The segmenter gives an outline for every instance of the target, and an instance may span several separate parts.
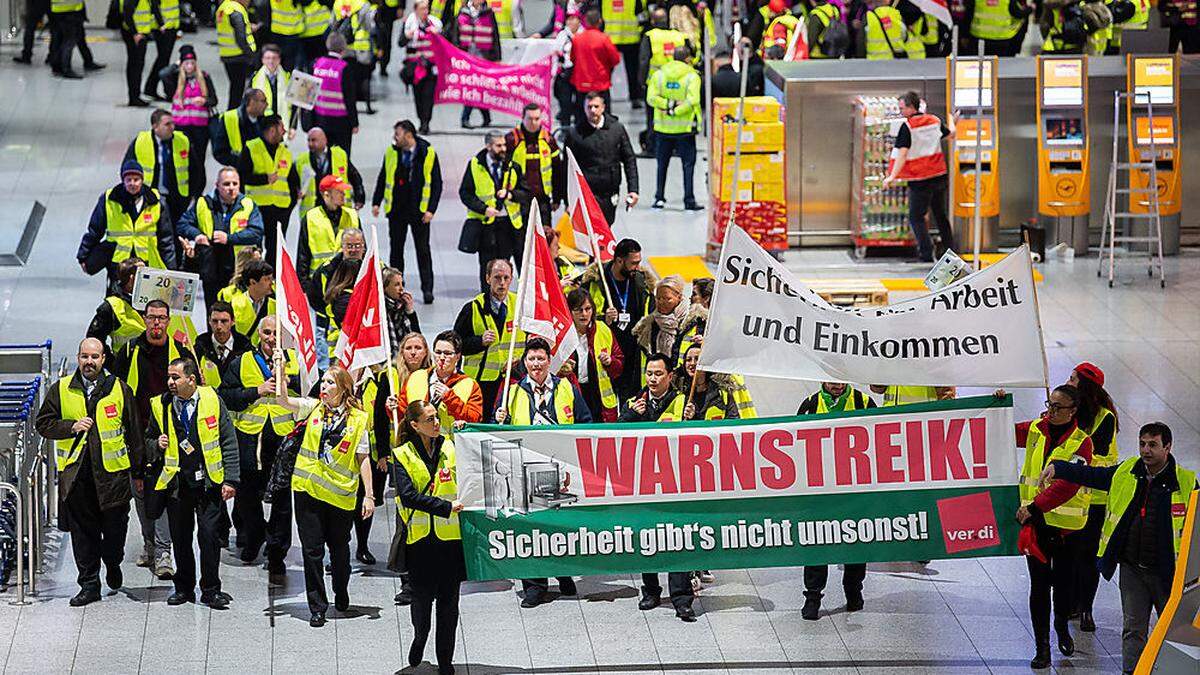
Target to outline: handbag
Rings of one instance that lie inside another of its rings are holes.
[[[307,423],[307,419],[295,426],[281,442],[277,450],[268,481],[262,498],[265,503],[272,503],[275,495],[291,488],[291,479],[294,469],[295,463],[303,438],[303,432]]]
[[[143,485],[143,508],[146,519],[151,521],[156,520],[165,513],[168,501],[174,486],[174,481],[164,490],[156,490],[157,478],[162,472],[162,462],[155,462],[146,470]]]
[[[460,252],[471,254],[477,253],[480,249],[484,225],[482,221],[473,218],[469,218],[464,221],[460,235],[457,247]]]
[[[401,508],[396,509],[396,520],[393,537],[390,543],[387,562],[387,570],[397,573],[407,572],[406,553],[408,525],[415,509],[408,509],[409,516],[407,520],[402,516]],[[421,495],[428,495],[434,483],[432,475]],[[391,478],[393,486],[397,484],[395,473],[398,465],[393,461],[391,469],[393,473]]]

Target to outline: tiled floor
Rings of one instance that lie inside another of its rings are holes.
[[[865,612],[846,614],[836,572],[820,622],[801,621],[802,587],[800,569],[723,570],[699,598],[700,622],[683,625],[666,609],[642,613],[636,609],[636,580],[625,576],[588,578],[580,582],[581,599],[561,599],[534,610],[521,610],[510,582],[466,585],[456,659],[464,673],[736,672],[915,673],[1026,672],[1032,645],[1026,610],[1027,576],[1023,560],[1007,558],[870,566]],[[0,601],[0,661],[8,672],[389,672],[402,667],[412,633],[406,609],[391,604],[398,582],[382,571],[356,566],[351,585],[353,612],[318,631],[308,627],[298,551],[293,548],[286,585],[269,589],[264,572],[225,555],[222,578],[234,601],[229,611],[165,606],[168,586],[126,563],[126,589],[80,611],[67,607],[75,575],[66,537],[52,532],[46,574],[33,604],[19,608]],[[33,199],[47,204],[47,216],[28,267],[0,269],[0,342],[55,339],[58,356],[71,354],[104,290],[102,280],[82,276],[72,259],[99,191],[116,183],[118,161],[133,134],[147,125],[148,112],[115,106],[123,100],[122,49],[112,42],[93,46],[110,69],[79,83],[52,79],[46,70],[12,66],[10,46],[0,50],[0,247],[11,247]],[[1129,453],[1139,423],[1161,418],[1174,428],[1177,454],[1187,465],[1200,465],[1200,259],[1193,253],[1168,262],[1170,285],[1164,292],[1136,274],[1112,291],[1096,280],[1092,260],[1047,263],[1041,301],[1053,382],[1063,381],[1074,363],[1087,358],[1103,367],[1122,416],[1121,448]],[[428,333],[449,326],[460,304],[474,293],[475,260],[454,250],[463,211],[455,196],[465,160],[482,146],[480,132],[459,132],[457,108],[437,110],[432,141],[442,157],[446,193],[433,235],[438,300],[418,309]],[[682,212],[677,168],[667,189],[674,208],[659,213],[643,205],[620,219],[619,232],[641,239],[649,254],[676,255],[700,253],[704,234],[703,216]],[[1120,615],[1115,584],[1103,583],[1098,598],[1096,635],[1079,634],[1077,656],[1054,661],[1059,672],[1115,671],[1118,664]],[[372,185],[394,120],[412,115],[411,100],[394,76],[376,86],[381,114],[364,118],[353,153],[368,185]],[[845,251],[789,253],[788,264],[806,276],[923,275],[902,265],[854,269]],[[762,411],[791,412],[810,385],[755,380],[751,386]],[[1020,414],[1031,417],[1040,407],[1040,390],[1016,391]],[[379,518],[371,548],[380,556],[390,536],[388,518]],[[641,161],[643,199],[652,197],[653,161]],[[215,48],[206,34],[197,43],[203,64],[215,64]],[[642,116],[618,102],[617,112],[636,129]],[[215,69],[218,91],[225,91],[223,73]]]

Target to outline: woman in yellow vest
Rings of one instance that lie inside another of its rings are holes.
[[[324,581],[325,548],[329,550],[335,609],[344,613],[349,607],[348,583],[350,574],[350,534],[355,516],[356,497],[361,481],[372,481],[367,415],[354,395],[354,381],[347,371],[336,365],[327,370],[320,382],[319,400],[283,396],[278,399],[280,404],[294,411],[296,420],[305,425],[291,480],[296,524],[302,548],[307,599],[311,614],[310,627],[324,626],[328,603]],[[374,500],[363,500],[361,514],[365,519],[374,513]]]
[[[1043,489],[1039,484],[1039,478],[1049,461],[1058,460],[1090,464],[1092,457],[1092,442],[1076,422],[1080,399],[1079,390],[1069,385],[1061,385],[1053,390],[1046,404],[1046,411],[1040,419],[1018,424],[1016,428],[1017,445],[1026,448],[1019,488],[1021,505],[1016,514],[1018,522],[1032,527],[1045,560],[1032,556],[1027,557],[1030,581],[1030,614],[1037,652],[1030,664],[1033,669],[1046,668],[1050,665],[1051,597],[1053,593],[1054,625],[1059,650],[1066,656],[1074,654],[1074,643],[1069,630],[1069,616],[1072,611],[1078,566],[1082,561],[1078,550],[1080,534],[1088,518],[1089,492],[1076,485],[1057,482]]]
[[[702,370],[696,371],[701,349],[700,345],[693,345],[682,355],[681,364],[676,370],[675,381],[676,388],[687,395],[687,404],[684,410],[684,420],[706,420],[735,419],[739,418],[738,406],[733,394],[736,386],[731,376],[721,373],[710,373]]]
[[[399,396],[398,409],[403,411],[411,402],[420,400],[430,402],[436,406],[443,431],[451,435],[464,424],[480,422],[483,416],[483,397],[479,384],[473,379],[459,371],[461,356],[461,338],[452,331],[444,331],[436,336],[433,346],[432,366],[412,373],[405,382]]]
[[[459,613],[459,590],[466,573],[458,515],[464,508],[457,496],[455,453],[453,441],[442,434],[436,407],[424,401],[414,401],[406,408],[402,426],[402,444],[394,450],[397,503],[401,519],[407,523],[406,560],[413,590],[411,615],[415,636],[408,655],[408,663],[414,667],[422,662],[431,627],[434,601],[437,600],[435,650],[439,673],[454,673],[452,664]]]
[[[567,301],[580,342],[574,354],[566,360],[559,375],[564,376],[569,372],[574,372],[583,398],[591,413],[593,420],[601,422],[615,422],[618,416],[619,400],[612,384],[624,370],[624,355],[607,324],[595,320],[594,302],[587,290],[577,288],[567,294]]]
[[[1119,429],[1119,420],[1115,404],[1104,387],[1104,372],[1087,361],[1075,366],[1067,382],[1079,390],[1080,402],[1077,415],[1079,427],[1087,433],[1092,442],[1093,454],[1091,466],[1104,467],[1116,465],[1119,460],[1116,440]],[[1107,491],[1092,490],[1087,523],[1081,534],[1081,560],[1085,561],[1095,557],[1098,550],[1108,497]],[[1076,607],[1080,614],[1080,629],[1085,632],[1095,632],[1095,625],[1092,609],[1099,582],[1099,570],[1094,565],[1081,564],[1076,591]]]

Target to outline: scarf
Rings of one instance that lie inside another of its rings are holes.
[[[654,345],[654,351],[670,355],[674,349],[677,334],[687,311],[687,303],[681,302],[671,314],[661,314],[656,311],[652,314],[653,321],[658,330]]]
[[[395,357],[399,351],[403,337],[411,330],[408,319],[401,301],[384,296],[388,331],[391,344],[391,356]]]

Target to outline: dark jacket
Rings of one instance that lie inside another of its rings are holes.
[[[1174,538],[1172,527],[1171,496],[1179,487],[1176,471],[1176,461],[1173,455],[1168,455],[1168,464],[1151,482],[1147,482],[1147,470],[1141,458],[1136,461],[1131,471],[1138,480],[1135,494],[1128,509],[1121,515],[1103,556],[1097,559],[1097,566],[1106,579],[1111,579],[1119,562],[1137,562],[1121,559],[1132,524],[1139,515],[1141,503],[1148,510],[1154,510],[1153,518],[1155,533],[1155,574],[1166,593],[1173,578],[1175,565]],[[1110,490],[1114,476],[1122,464],[1105,467],[1091,467],[1082,464],[1055,460],[1052,464],[1057,479],[1098,490]]]
[[[110,336],[120,326],[116,315],[107,297],[115,296],[129,303],[133,302],[130,295],[114,280],[109,282],[105,300],[98,306],[86,332],[85,337],[98,339],[104,344],[105,362],[112,365],[115,355],[110,344]]]
[[[97,402],[117,387],[122,388],[125,399],[122,416],[122,424],[130,462],[130,470],[113,473],[104,470],[98,429],[95,425],[86,435],[86,453],[59,473],[60,499],[65,499],[70,493],[85,462],[90,465],[90,472],[102,511],[127,505],[132,496],[130,478],[143,478],[147,458],[143,444],[137,406],[129,389],[122,381],[110,373],[102,371],[91,397],[86,399],[87,415],[95,421]],[[48,388],[35,421],[35,427],[41,436],[51,441],[69,439],[75,436],[71,429],[76,419],[63,419],[58,381]],[[77,370],[70,378],[70,388],[84,392],[82,377]]]
[[[208,245],[196,247],[196,261],[202,278],[214,280],[222,287],[231,278],[235,267],[234,246],[262,246],[265,234],[262,216],[258,206],[254,205],[250,212],[245,229],[229,235],[225,244],[218,244],[210,239]],[[232,205],[227,208],[215,192],[199,197],[207,202],[213,221],[213,231],[223,231],[229,234],[231,230],[230,222],[233,214],[237,212],[246,196],[239,194]],[[199,228],[195,203],[182,214],[176,225],[177,235],[192,242],[202,234]]]
[[[592,126],[585,116],[575,126],[568,129],[565,144],[575,157],[583,174],[594,194],[599,198],[608,198],[620,191],[622,169],[623,169],[628,192],[638,192],[638,177],[636,157],[626,130],[616,117],[606,113],[602,127],[598,129]]]
[[[425,177],[421,168],[425,161],[426,154],[432,150],[427,140],[417,137],[410,168],[406,171],[402,159],[402,151],[397,148],[398,155],[396,174],[393,180],[393,192],[390,212],[386,215],[412,214],[421,215],[418,211],[421,193],[425,184]],[[432,213],[437,212],[443,188],[440,158],[435,151],[431,169],[428,211]],[[387,178],[382,161],[376,181],[372,199],[372,206],[381,206],[384,200]]]
[[[322,179],[332,171],[332,163],[331,150],[327,147],[325,153],[326,159],[324,171],[319,171],[316,164],[317,155],[313,153],[308,153],[309,168],[313,171],[313,183],[315,191],[314,197],[316,206],[323,206],[324,202],[319,186]],[[347,156],[347,177],[353,193],[352,199],[354,208],[358,208],[366,202],[365,191],[361,174],[352,161]],[[298,171],[302,170],[297,166]]]
[[[308,280],[305,290],[310,304],[317,316],[318,325],[326,325],[328,318],[324,315],[326,303],[324,297],[325,290],[328,282],[342,265],[345,259],[343,254],[339,251],[334,257],[316,270]]]
[[[196,356],[200,359],[206,359],[216,365],[220,373],[222,383],[225,379],[228,366],[239,358],[242,353],[254,349],[250,339],[234,330],[232,334],[233,347],[231,351],[224,360],[219,359],[216,353],[216,348],[211,331],[198,336],[194,345]]]
[[[171,64],[160,70],[159,75],[163,88],[169,98],[173,98],[178,86],[178,79],[180,75],[179,64]],[[210,110],[210,117],[213,110],[217,108],[218,104],[217,92],[215,88],[209,72],[203,71],[207,95],[206,98],[206,104]]]
[[[691,386],[691,379],[686,373],[682,366],[676,369],[674,382],[678,390],[686,394],[692,392],[692,401],[695,405],[695,411],[690,420],[705,420],[709,409],[716,409],[721,411],[722,415],[721,419],[739,419],[740,415],[736,401],[733,395],[737,387],[731,376],[721,373],[706,373],[706,385],[703,391],[698,388],[693,390]]]
[[[162,388],[158,390],[148,376],[152,370],[157,371],[159,367],[164,375],[169,365],[169,345],[163,345],[163,361],[156,364],[148,363],[146,355],[149,346],[144,332],[119,350],[109,368],[111,372],[128,383],[130,371],[134,368],[138,369],[138,389],[134,396],[138,402],[139,418],[144,426],[149,418],[150,410],[149,405],[150,399],[166,391],[165,374]],[[181,358],[196,358],[190,348],[175,340],[175,349]],[[132,357],[134,349],[139,347],[138,359],[135,364]],[[168,336],[168,342],[173,340]]]
[[[487,168],[487,149],[479,151],[468,164],[460,184],[459,193],[460,199],[469,212],[484,213],[486,206],[476,194],[473,172],[471,165],[474,161],[481,163]],[[531,198],[524,181],[522,167],[516,166],[507,156],[502,164],[501,175],[505,176],[512,167],[516,174],[516,182],[507,200],[497,200],[496,208],[503,213],[502,218],[507,219],[508,217],[503,206],[506,201],[514,201],[522,205],[528,205]]]
[[[685,394],[672,387],[668,391],[656,404],[650,396],[648,387],[644,387],[628,401],[625,408],[618,417],[618,422],[657,422],[662,415],[674,402],[677,397],[685,397]],[[644,413],[638,413],[629,403],[640,397],[645,398],[647,405]]]
[[[219,436],[224,474],[222,483],[237,487],[241,477],[240,452],[234,425],[224,401],[218,398],[219,411],[218,416]],[[153,405],[158,406],[160,401],[164,402],[167,408],[166,412],[175,428],[177,437],[182,437],[185,433],[190,444],[198,450],[201,446],[197,429],[201,421],[199,413],[194,411],[188,429],[182,429],[178,417],[174,414],[173,405],[174,396],[168,392],[156,397]],[[152,414],[147,424],[146,443],[154,461],[161,466],[166,451],[159,447],[158,439],[163,433]],[[172,489],[187,480],[181,470],[172,483]],[[213,484],[210,476],[206,474],[206,487]],[[203,456],[197,456],[200,466],[204,466]],[[181,465],[185,462],[181,456]]]
[[[818,402],[821,392],[818,391],[804,400],[799,407],[796,414],[801,415],[815,414],[817,412]],[[855,409],[858,410],[876,407],[876,404],[870,396],[856,389],[851,388],[852,394],[855,400]]]
[[[591,423],[593,419],[588,406],[585,402],[577,384],[573,381],[568,380],[571,384],[572,398],[570,405],[574,419],[573,423],[582,424]],[[549,409],[555,423],[565,423],[557,420],[557,402],[556,400],[558,383],[562,378],[555,375],[548,375],[547,381],[551,394]],[[526,375],[515,382],[516,386],[523,390],[528,396],[531,403],[534,399],[534,393],[532,383]],[[499,397],[496,402],[497,410],[501,407]],[[533,415],[531,410],[531,420]]]
[[[155,144],[155,164],[153,168],[155,172],[155,185],[150,185],[156,189],[160,175],[165,184],[169,194],[179,197],[180,193],[174,164],[173,139],[171,144],[172,150],[165,152],[165,156],[161,166],[157,147],[158,139],[150,132]],[[192,166],[188,166],[188,183],[189,195],[195,195],[204,188],[200,183],[198,172],[194,171]],[[135,152],[136,136],[128,146],[122,161],[137,160]],[[177,218],[181,214],[175,214]]]
[[[167,203],[159,198],[158,194],[148,186],[144,185],[139,195],[130,195],[123,184],[119,184],[100,196],[92,212],[87,229],[83,236],[75,258],[81,262],[87,259],[94,247],[103,242],[108,228],[106,202],[110,198],[134,219],[141,213],[134,204],[139,196],[143,198],[142,210],[161,202],[161,212],[155,227],[159,253],[167,269],[177,269],[173,222]]]
[[[237,167],[239,163],[239,154],[233,151],[223,122],[219,116],[212,118],[209,126],[212,154],[215,160],[221,165]],[[251,121],[246,114],[245,100],[237,111],[239,126],[243,147],[252,139],[259,137],[260,133],[259,124],[260,120]],[[245,176],[241,176],[244,184]]]

